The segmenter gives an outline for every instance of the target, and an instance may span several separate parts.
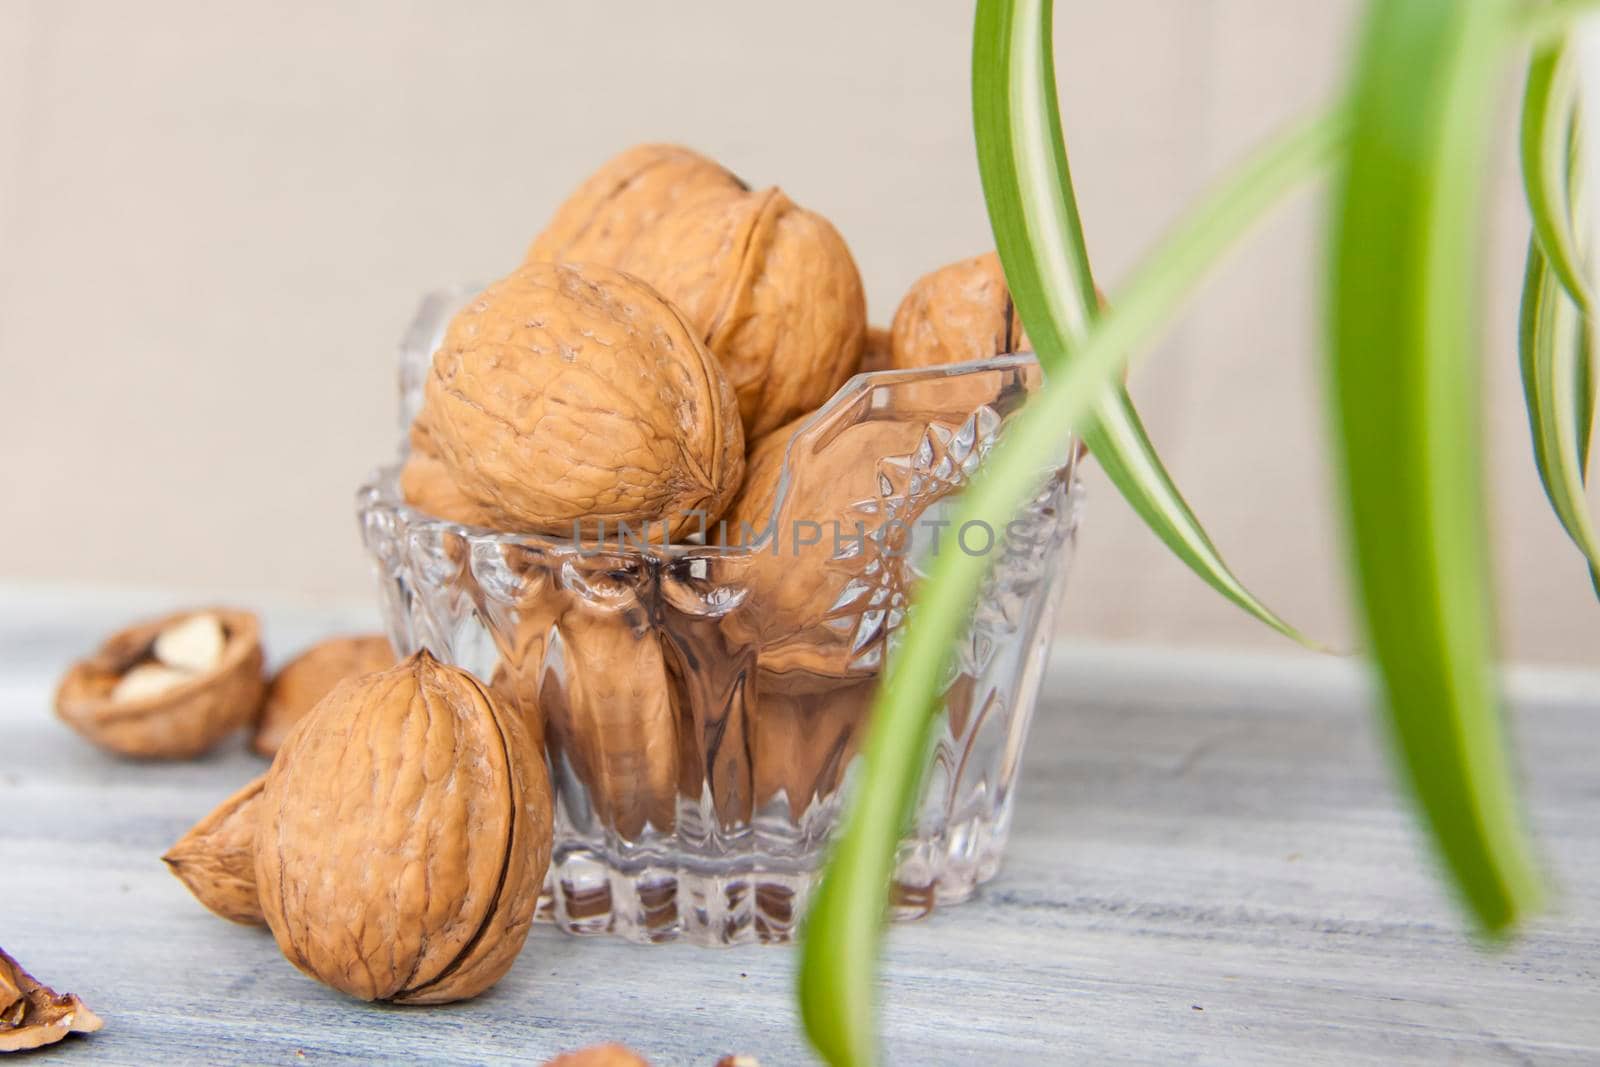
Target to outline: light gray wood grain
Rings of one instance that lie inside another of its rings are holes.
[[[1474,946],[1429,872],[1430,860],[1391,790],[1356,672],[1332,661],[1165,654],[1078,646],[1058,651],[1030,746],[1007,866],[977,901],[892,930],[882,982],[888,1058],[892,1064],[1414,1062],[1594,1063],[1600,1060],[1600,849],[1596,728],[1600,676],[1544,673],[1517,676],[1517,727],[1544,854],[1560,885],[1554,911],[1500,953]],[[725,1051],[751,1051],[769,1066],[812,1062],[793,1018],[790,950],[642,947],[537,929],[509,978],[478,1001],[437,1010],[358,1005],[297,974],[263,933],[230,926],[204,912],[156,859],[176,835],[262,765],[237,745],[195,764],[154,765],[119,762],[83,744],[49,714],[50,686],[65,661],[154,600],[10,591],[0,601],[0,942],[47,981],[78,992],[107,1020],[105,1031],[63,1050],[62,1059],[103,1063],[444,1061],[537,1063],[553,1052],[608,1038],[629,1042],[663,1065],[708,1064]],[[275,653],[364,619],[278,612],[266,620]]]

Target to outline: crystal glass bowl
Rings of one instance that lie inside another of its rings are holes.
[[[993,552],[994,567],[944,690],[944,709],[914,826],[902,844],[895,889],[895,914],[907,918],[967,897],[996,871],[1007,834],[1021,752],[1048,649],[1080,496],[1073,459],[1041,475],[1041,490],[1025,513],[1004,531],[950,528],[952,493],[965,483],[1039,380],[1032,356],[1012,355],[949,368],[859,374],[796,430],[788,446],[768,525],[739,548],[721,547],[715,524],[688,543],[664,544],[660,528],[587,542],[474,528],[425,515],[403,502],[394,465],[378,471],[357,498],[363,539],[377,566],[385,624],[398,652],[422,648],[477,675],[544,732],[556,798],[555,843],[543,916],[573,934],[610,933],[646,943],[683,938],[703,945],[789,939],[823,860],[884,658],[892,649],[914,584],[937,551]],[[408,424],[440,323],[460,301],[449,293],[430,298],[402,348],[402,415]]]

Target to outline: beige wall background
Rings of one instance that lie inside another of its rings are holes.
[[[967,115],[969,3],[822,0],[799,6],[711,0],[694,3],[418,2],[246,5],[0,0],[0,580],[177,589],[200,596],[342,605],[369,593],[370,578],[351,516],[352,487],[396,442],[393,346],[423,289],[508,270],[564,192],[612,151],[645,139],[681,139],[832,217],[853,244],[880,323],[919,273],[989,245]],[[1181,324],[1134,374],[1134,393],[1180,484],[1248,583],[1294,620],[1335,641],[1348,636],[1318,390],[1319,197],[1311,193],[1278,215],[1215,276]],[[1192,198],[1246,149],[1336,85],[1358,7],[1354,0],[1062,0],[1056,7],[1063,111],[1093,257],[1110,291]],[[1508,649],[1519,659],[1594,663],[1600,648],[1600,608],[1536,486],[1516,389],[1513,314],[1526,224],[1507,140],[1495,165],[1494,264],[1486,285],[1483,342],[1490,368],[1494,515]],[[1064,625],[1071,634],[1105,639],[1286,647],[1187,575],[1092,472],[1092,495]],[[1516,85],[1507,76],[1506,132]]]

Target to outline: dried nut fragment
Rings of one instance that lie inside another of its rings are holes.
[[[744,444],[735,396],[719,364],[675,309],[640,280],[604,267],[530,263],[490,287],[452,321],[429,373],[423,417],[445,471],[467,502],[484,509],[501,528],[582,537],[616,536],[617,524],[667,523],[673,536],[698,528],[703,515],[720,515],[742,479]]]
[[[328,638],[305,650],[282,667],[269,684],[252,745],[256,752],[269,757],[274,755],[292,727],[342,680],[388,669],[395,664],[396,658],[387,638],[380,634]]]
[[[648,282],[683,310],[727,372],[737,396],[747,438],[753,439],[823,404],[858,367],[866,329],[864,292],[857,267],[843,239],[827,220],[796,205],[777,188],[757,192],[705,197],[664,218],[635,242],[618,265]]]
[[[746,482],[718,530],[724,544],[754,546],[746,579],[750,589],[746,607],[729,622],[761,647],[760,664],[767,671],[797,670],[832,676],[856,673],[852,665],[865,650],[856,646],[846,610],[836,607],[847,586],[869,568],[902,553],[912,516],[900,515],[901,525],[885,524],[878,508],[880,464],[908,455],[921,440],[926,428],[919,420],[881,419],[848,425],[816,453],[798,457],[782,503],[776,500],[787,451],[799,422],[784,427],[757,441],[749,456]],[[857,538],[864,537],[884,546],[879,552]]]
[[[603,165],[575,190],[528,250],[528,261],[574,262],[613,265],[637,237],[679,207],[708,194],[740,192],[749,188],[726,168],[686,147],[668,144],[645,144],[626,150]]]
[[[265,921],[260,905],[255,872],[255,842],[259,803],[266,778],[263,774],[229,797],[174,844],[161,859],[203,905],[222,918],[245,925],[264,925]]]
[[[58,715],[84,737],[111,751],[135,757],[184,758],[199,755],[256,716],[264,690],[258,621],[250,612],[216,609],[205,612],[186,612],[131,627],[110,636],[96,653],[72,665],[58,687],[55,702]],[[210,638],[195,639],[213,624],[224,634],[221,652],[209,669],[193,670],[157,658],[162,650],[188,664],[204,662],[198,652]],[[195,625],[195,618],[211,621]]]
[[[70,1033],[88,1033],[100,1030],[104,1022],[74,994],[60,994],[41,984],[29,974],[8,954],[0,948],[0,1053],[33,1049],[60,1041]]]
[[[164,630],[156,637],[153,647],[153,654],[158,661],[172,668],[193,673],[201,673],[213,669],[221,659],[227,639],[220,621],[215,615],[200,612]]]
[[[637,839],[647,824],[662,832],[674,827],[678,773],[676,728],[663,652],[649,623],[640,611],[611,611],[577,603],[563,614],[558,626],[567,673],[565,687],[546,686],[540,694],[552,747],[564,752],[587,791],[600,824],[628,839]]]
[[[119,679],[111,691],[110,698],[115,704],[142,700],[160,695],[188,681],[193,676],[189,672],[175,669],[158,663],[146,663],[134,667]]]
[[[896,311],[891,332],[891,366],[902,369],[933,366],[981,359],[1030,348],[996,253],[990,252],[943,267],[922,277],[909,290]]]
[[[606,1043],[559,1055],[545,1063],[544,1067],[650,1067],[649,1062],[631,1049],[618,1043]]]
[[[283,954],[302,971],[356,998],[411,1003],[440,1003],[469,998],[489,987],[509,969],[527,936],[550,857],[553,813],[545,762],[520,721],[467,672],[439,663],[424,651],[383,672],[341,682],[291,731],[268,774],[258,813],[256,875],[263,912]]]

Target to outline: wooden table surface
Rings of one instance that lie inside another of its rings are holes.
[[[1503,951],[1485,950],[1466,936],[1387,777],[1359,673],[1342,662],[1066,646],[1057,652],[1030,742],[1007,865],[976,901],[891,931],[882,981],[887,1061],[894,1064],[1600,1062],[1600,673],[1517,672],[1515,726],[1544,857],[1556,883],[1552,910]],[[610,1038],[633,1044],[660,1065],[708,1065],[726,1051],[755,1053],[767,1067],[813,1062],[794,1019],[790,949],[645,947],[536,929],[513,972],[485,997],[449,1008],[405,1009],[360,1005],[314,983],[283,962],[268,934],[224,924],[197,905],[157,858],[192,822],[263,766],[237,742],[203,761],[165,765],[121,762],[82,743],[50,714],[52,684],[67,661],[114,627],[165,605],[160,598],[0,588],[0,943],[47,983],[79,993],[107,1022],[101,1033],[57,1047],[62,1061],[120,1063],[320,1063],[410,1060],[537,1064],[554,1052]],[[268,612],[269,653],[284,654],[322,633],[371,623],[358,612]]]

